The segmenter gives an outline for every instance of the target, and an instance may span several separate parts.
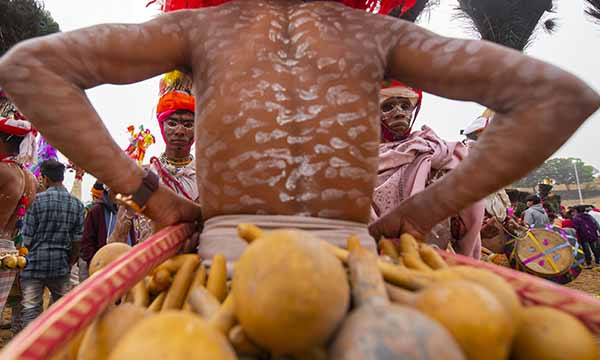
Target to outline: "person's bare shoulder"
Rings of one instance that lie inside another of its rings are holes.
[[[38,183],[33,173],[32,173],[28,170],[23,170],[25,177],[25,192],[29,200],[29,205],[30,207],[37,194],[37,189]]]
[[[22,176],[20,171],[17,167],[12,164],[4,164],[0,163],[0,197],[10,205],[19,199],[21,195],[20,193],[23,182],[19,177]]]

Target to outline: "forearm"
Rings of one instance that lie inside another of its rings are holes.
[[[523,89],[523,94],[515,93],[514,97],[521,97],[519,104],[505,114],[498,113],[468,157],[456,169],[415,199],[418,209],[417,214],[426,214],[432,225],[459,210],[497,190],[516,181],[541,164],[564,144],[577,129],[600,105],[600,99],[597,94],[574,77],[568,76],[562,79],[569,84],[543,84],[541,88],[532,87]],[[524,92],[544,93],[541,97],[533,97]]]
[[[89,172],[117,191],[127,193],[138,187],[141,182],[142,171],[133,160],[129,159],[113,140],[87,98],[83,90],[56,73],[34,58],[29,58],[25,55],[21,56],[17,53],[11,63],[0,66],[3,72],[12,73],[12,76],[3,76],[2,85],[21,110],[51,144],[58,148],[69,158],[82,166]]]
[[[128,241],[129,234],[131,230],[131,220],[127,220],[123,222],[118,222],[115,226],[115,230],[111,233],[106,242],[107,244],[116,242],[127,243]]]

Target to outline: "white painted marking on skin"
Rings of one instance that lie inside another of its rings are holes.
[[[358,125],[360,126],[353,127],[348,130],[348,135],[351,139],[355,140],[360,134],[364,133],[369,130],[368,129],[367,127],[363,125]]]
[[[316,154],[330,154],[336,152],[330,147],[325,145],[319,144],[318,144],[314,146],[314,150]]]
[[[293,170],[287,180],[286,185],[286,189],[290,191],[296,189],[298,181],[303,177],[310,177],[314,176],[325,166],[325,162],[310,163],[310,157],[305,157],[305,158],[300,164],[300,165]]]
[[[334,137],[330,140],[330,144],[334,149],[338,149],[338,150],[347,148],[350,145],[338,137]]]
[[[288,133],[284,131],[277,129],[269,133],[263,132],[257,132],[255,135],[255,140],[257,144],[264,144],[269,142],[273,140],[277,140],[285,137],[288,136]]]
[[[263,205],[264,203],[265,205],[266,201],[246,195],[245,195],[241,197],[240,198],[240,203],[245,206]]]
[[[267,125],[267,123],[251,118],[249,118],[244,125],[235,129],[234,132],[236,138],[239,139],[246,135],[250,130],[262,127],[266,125]]]
[[[346,192],[338,189],[325,189],[321,194],[321,199],[325,201],[339,200],[339,199],[343,198],[346,194]]]
[[[325,177],[328,179],[332,179],[337,177],[338,175],[338,171],[335,169],[331,167],[328,167],[325,172]]]
[[[334,168],[339,168],[346,167],[350,166],[350,163],[344,160],[334,156],[335,157],[330,158],[329,163],[330,166]]]
[[[292,145],[295,144],[304,144],[309,142],[312,141],[313,137],[311,136],[289,136],[287,139],[288,144]]]
[[[341,105],[350,104],[360,100],[360,96],[356,94],[353,94],[345,89],[348,88],[344,85],[339,85],[330,88],[327,92],[326,99],[329,104]]]
[[[317,66],[319,70],[321,70],[328,66],[338,63],[339,62],[335,59],[328,57],[324,57],[326,58],[320,58],[317,63]]]

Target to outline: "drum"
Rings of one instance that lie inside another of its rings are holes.
[[[565,233],[562,229],[549,227],[545,229],[537,229],[531,230],[521,237],[508,242],[505,251],[512,268],[535,275],[560,284],[565,284],[575,279],[582,272],[583,254],[575,238]]]

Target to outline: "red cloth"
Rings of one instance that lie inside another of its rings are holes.
[[[18,119],[0,118],[0,132],[21,137],[33,132],[35,136],[37,133],[28,121]]]
[[[168,12],[183,9],[193,9],[217,6],[228,2],[232,0],[166,0],[163,6],[162,10]],[[416,4],[416,0],[381,0],[381,4],[378,12],[381,14],[387,14],[397,7],[402,6],[401,14],[405,13],[409,10]],[[379,0],[335,0],[338,2],[350,7],[363,10],[374,11],[378,4]],[[153,4],[156,0],[149,3]]]
[[[570,219],[563,219],[562,222],[562,228],[574,228],[574,224],[572,220]]]

